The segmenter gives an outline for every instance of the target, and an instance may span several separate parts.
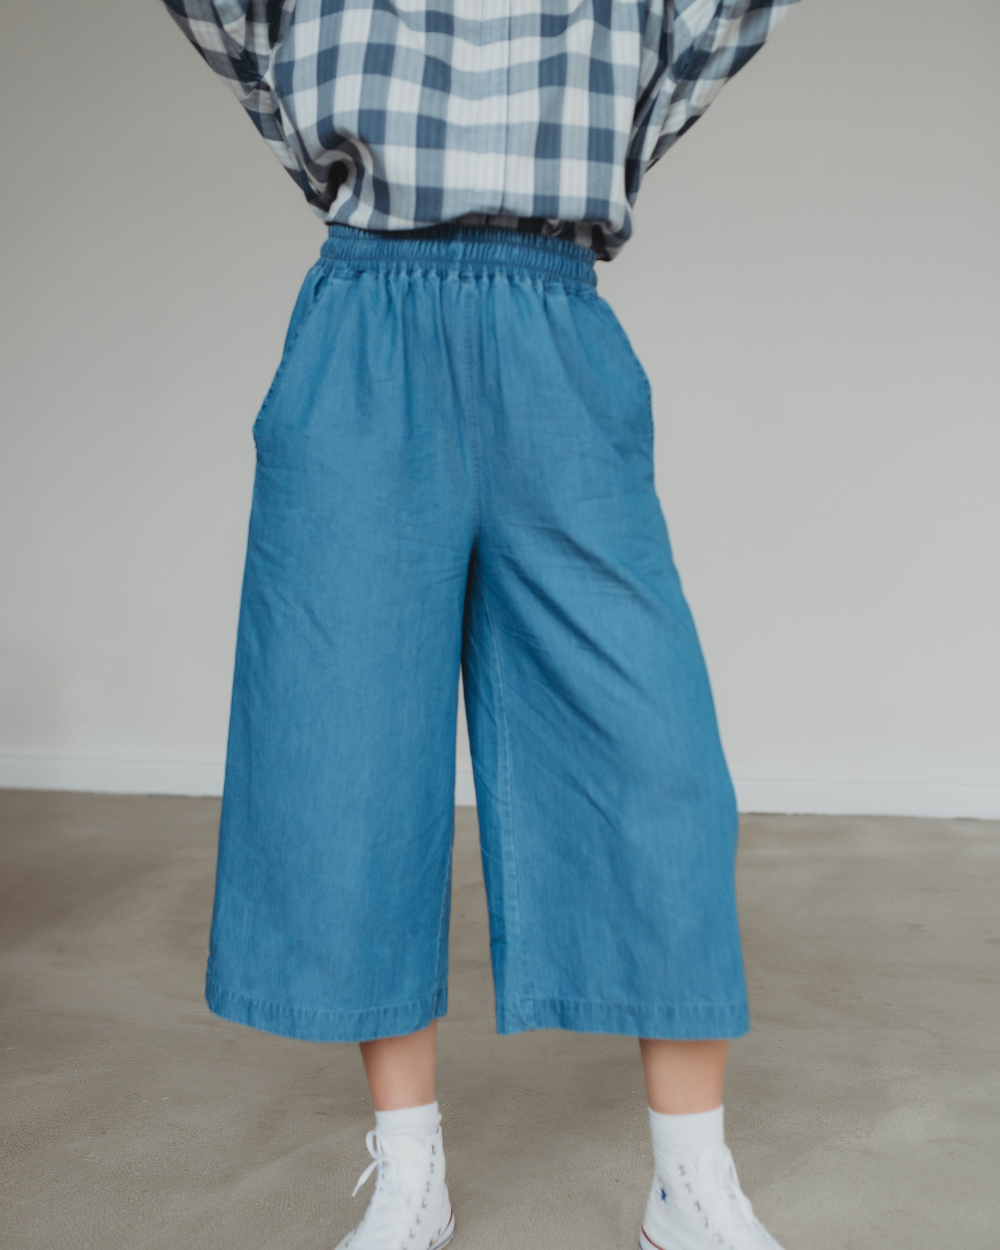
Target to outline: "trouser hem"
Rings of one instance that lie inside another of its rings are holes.
[[[434,1020],[443,1016],[447,1009],[447,986],[440,986],[432,996],[402,1004],[352,1011],[309,1010],[258,998],[220,985],[209,978],[206,983],[206,1001],[211,1011],[221,1018],[274,1034],[308,1041],[358,1042],[408,1034],[426,1027]]]
[[[530,1030],[553,1028],[572,1031],[682,1040],[732,1039],[749,1033],[749,1012],[746,1000],[725,1003],[682,1006],[635,1005],[551,998],[523,998],[497,1005],[497,1031],[501,1034],[512,1034]]]

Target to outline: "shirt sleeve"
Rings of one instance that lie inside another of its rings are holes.
[[[256,127],[279,160],[312,203],[315,193],[296,154],[286,139],[275,98],[267,79],[275,50],[287,34],[296,0],[163,0],[169,13],[209,66],[235,93]]]
[[[760,50],[774,29],[797,0],[668,0],[667,29],[669,56],[665,88],[669,102],[649,163],[653,164],[688,130],[707,109],[723,86]]]

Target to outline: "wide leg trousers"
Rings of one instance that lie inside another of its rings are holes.
[[[354,1041],[408,1033],[445,1014],[457,695],[461,669],[472,745],[499,1032],[554,1028],[672,1038],[735,1037],[749,1028],[733,879],[737,816],[701,649],[675,566],[654,483],[650,384],[610,306],[596,294],[593,254],[576,244],[528,233],[451,225],[388,235],[334,225],[294,309],[282,360],[255,426],[257,465],[240,614],[207,992],[213,1012],[272,1032],[308,1039]]]

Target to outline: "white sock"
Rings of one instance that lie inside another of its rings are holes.
[[[429,1104],[387,1111],[376,1111],[376,1133],[381,1137],[389,1140],[391,1150],[401,1163],[416,1165],[423,1156],[424,1138],[434,1133],[442,1121],[437,1100]]]
[[[649,1114],[654,1154],[657,1164],[661,1159],[681,1156],[696,1162],[705,1150],[724,1144],[724,1111],[722,1105],[708,1112],[677,1115],[662,1114],[649,1109]]]

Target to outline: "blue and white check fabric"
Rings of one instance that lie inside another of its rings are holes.
[[[231,86],[265,139],[323,220],[376,230],[403,230],[453,220],[530,230],[572,239],[610,260],[633,233],[632,209],[643,175],[705,111],[723,85],[757,52],[795,0],[164,0],[172,15],[209,64]]]

